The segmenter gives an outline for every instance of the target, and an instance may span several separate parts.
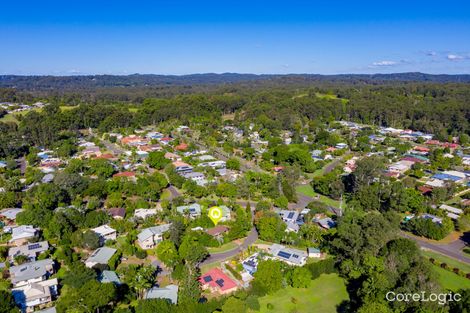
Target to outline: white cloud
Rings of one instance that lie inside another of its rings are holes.
[[[384,61],[380,61],[374,62],[371,64],[374,66],[393,66],[398,64],[399,63],[395,61],[383,60]]]
[[[453,61],[457,61],[465,59],[465,57],[460,55],[454,54],[448,54],[447,57],[448,60]]]

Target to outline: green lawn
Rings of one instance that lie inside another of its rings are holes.
[[[219,261],[211,263],[208,264],[205,264],[201,266],[200,267],[201,274],[203,274],[212,269],[220,266],[221,264],[221,262]]]
[[[337,312],[337,306],[343,301],[349,299],[343,279],[336,274],[324,274],[312,281],[308,288],[297,288],[288,287],[277,292],[271,295],[264,296],[259,299],[261,309],[260,312],[268,313],[275,312],[297,312],[301,313],[316,312],[328,313],[329,312]],[[274,306],[274,310],[268,310],[267,305],[269,302]],[[293,303],[293,297],[296,304]]]
[[[466,289],[470,288],[470,279],[460,276],[448,270],[440,268],[439,266],[433,265],[433,268],[438,275],[439,277],[439,281],[442,287],[446,289],[448,289],[452,291],[456,291],[460,289]]]
[[[423,250],[422,252],[424,256],[428,257],[429,258],[434,258],[437,262],[442,263],[446,263],[449,267],[462,269],[461,270],[466,273],[470,273],[470,265],[459,261],[455,259],[451,258],[439,253],[431,251]]]
[[[334,100],[339,99],[337,95],[331,94],[324,94],[316,92],[315,96],[321,99]],[[341,101],[344,104],[349,102],[349,100],[347,99],[342,98]]]
[[[237,247],[237,244],[233,243],[235,242],[230,242],[218,247],[209,247],[206,249],[210,252],[208,253],[219,253],[231,250]]]
[[[307,196],[312,197],[316,196],[316,194],[313,189],[311,185],[300,185],[296,187],[296,191]]]
[[[168,190],[164,190],[161,195],[160,198],[162,200],[170,199],[168,198],[171,196],[171,192]]]
[[[296,187],[296,191],[300,193],[310,197],[314,197],[318,195],[320,197],[318,201],[326,204],[330,206],[337,207],[337,209],[340,205],[340,201],[332,199],[328,197],[315,193],[313,189],[310,185],[301,185]],[[345,205],[344,201],[343,203],[343,207]]]

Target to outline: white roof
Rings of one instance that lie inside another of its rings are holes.
[[[10,220],[15,220],[17,214],[23,211],[23,209],[19,208],[9,208],[0,211],[0,216],[2,216]]]
[[[443,203],[440,207],[440,209],[442,209],[455,214],[462,214],[463,212],[463,210],[457,208],[444,204]]]
[[[465,173],[457,171],[452,171],[452,170],[450,171],[446,171],[442,172],[443,174],[459,177],[462,179],[465,179],[466,177]]]
[[[37,229],[30,225],[22,225],[12,229],[12,237],[10,240],[10,242],[20,239],[30,238],[35,236],[37,232]]]
[[[107,225],[103,225],[92,229],[90,229],[94,232],[102,236],[105,236],[113,233],[117,231],[116,230]]]
[[[157,213],[157,209],[136,209],[134,213],[135,218],[136,217],[139,217],[144,219],[149,216],[155,215]]]

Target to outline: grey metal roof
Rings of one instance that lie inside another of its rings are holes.
[[[94,251],[86,261],[86,263],[92,262],[91,263],[103,264],[107,264],[111,257],[115,254],[117,250],[113,248],[105,247],[101,247]]]
[[[12,283],[15,283],[45,276],[48,272],[48,268],[53,266],[53,259],[46,259],[15,266],[11,266],[10,271],[11,279]]]
[[[166,299],[170,300],[173,304],[177,304],[178,296],[178,288],[180,288],[176,285],[169,285],[167,286],[162,288],[154,287],[148,290],[144,298],[147,299]]]
[[[142,230],[138,235],[138,239],[139,241],[143,241],[155,235],[164,233],[165,232],[169,230],[171,224],[163,224],[161,225],[155,226],[148,228]]]
[[[104,270],[101,274],[99,280],[102,283],[110,283],[121,284],[120,280],[115,271]]]
[[[34,257],[39,253],[41,253],[48,250],[49,249],[49,245],[47,241],[43,241],[35,243],[30,243],[22,246],[9,248],[8,255],[11,259],[19,255],[22,255],[30,257]]]

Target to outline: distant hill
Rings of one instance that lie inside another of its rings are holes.
[[[230,73],[216,74],[212,73],[184,75],[179,76],[175,75],[136,74],[123,76],[119,75],[94,75],[72,76],[34,76],[0,75],[0,87],[16,88],[20,90],[42,91],[51,90],[70,90],[91,89],[113,87],[137,87],[170,86],[209,85],[270,81],[276,83],[342,82],[347,83],[368,83],[377,84],[391,82],[413,82],[460,83],[470,83],[470,75],[450,75],[442,74],[436,75],[415,72],[411,73],[379,74],[357,74],[323,75],[315,74],[263,75]]]

